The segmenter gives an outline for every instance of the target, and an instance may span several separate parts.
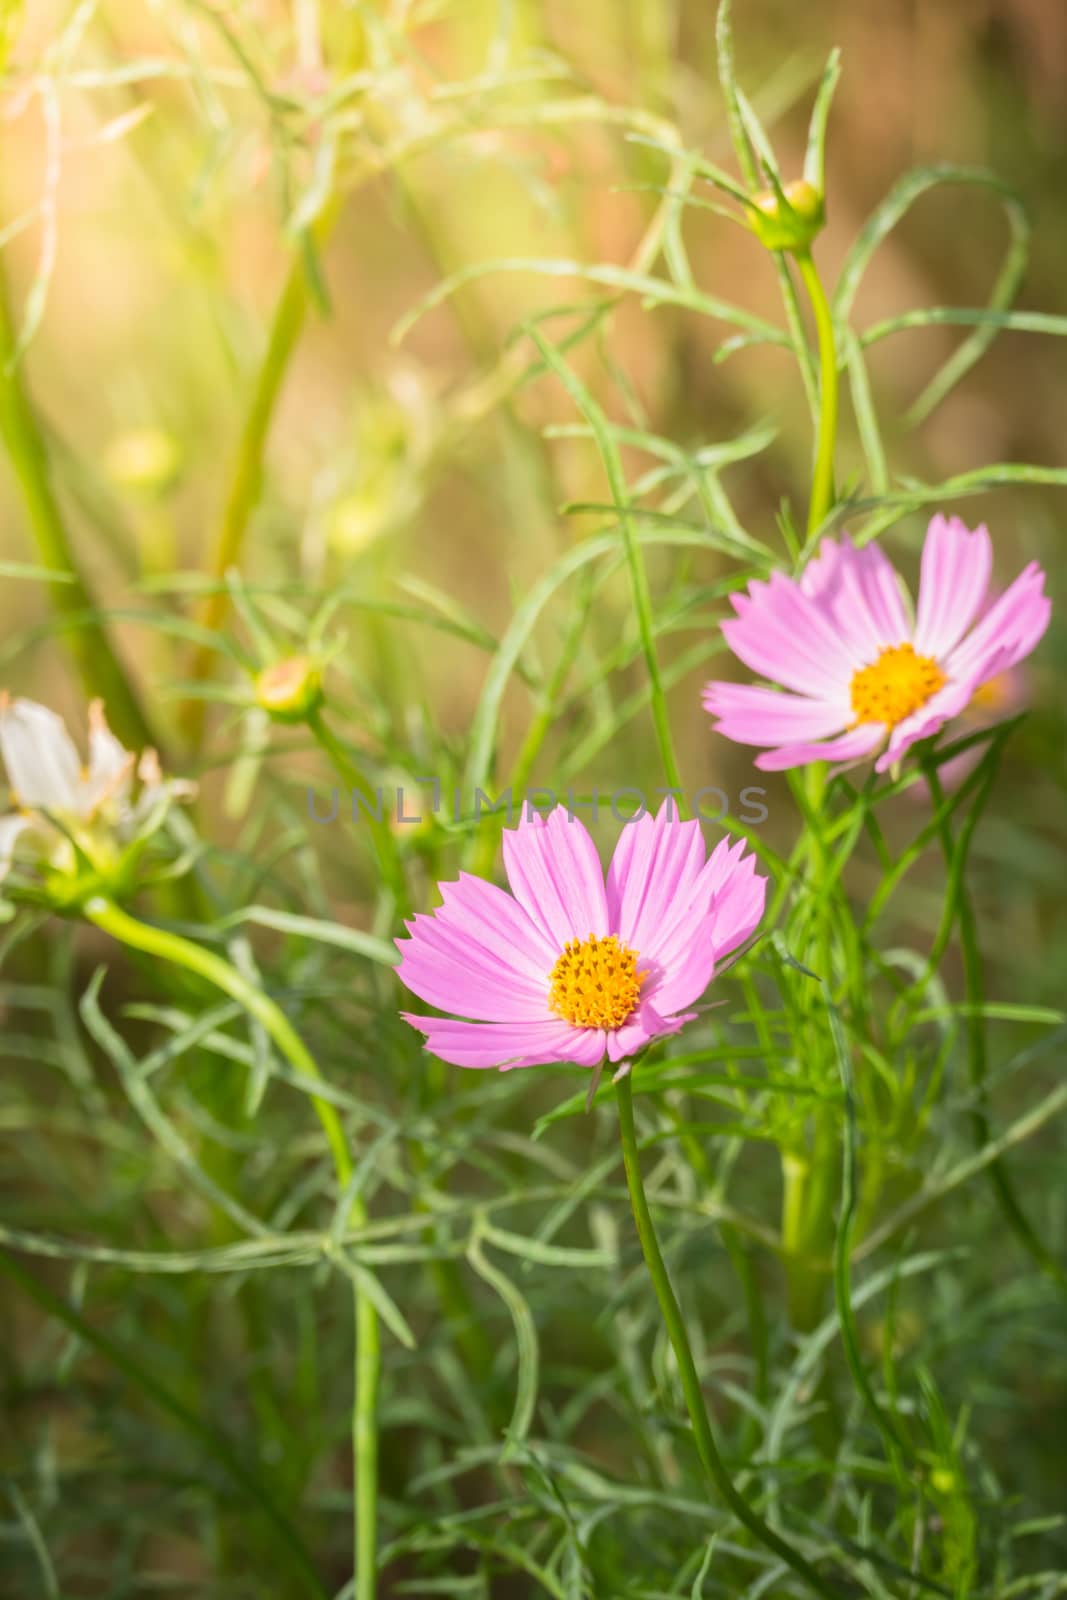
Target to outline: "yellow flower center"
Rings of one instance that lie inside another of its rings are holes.
[[[555,1012],[573,1025],[617,1029],[627,1020],[637,1002],[644,975],[637,972],[638,953],[623,945],[615,935],[599,937],[591,933],[587,939],[569,941],[551,971],[549,1002]]]
[[[857,723],[881,722],[892,728],[921,707],[948,681],[934,657],[918,655],[910,642],[898,646],[884,648],[875,663],[854,672],[851,682],[851,702]]]

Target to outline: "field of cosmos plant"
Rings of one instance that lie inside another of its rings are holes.
[[[0,1517],[1,1600],[739,1600],[1050,1600],[1067,1592],[1067,767],[1067,452],[1067,14],[1059,0],[584,0],[4,0],[0,8]]]

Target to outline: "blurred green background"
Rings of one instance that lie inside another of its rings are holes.
[[[80,560],[152,716],[170,767],[202,779],[204,830],[222,847],[261,824],[264,851],[279,843],[320,763],[298,738],[272,734],[237,791],[233,768],[254,737],[239,709],[211,706],[204,752],[193,754],[187,724],[193,650],[170,624],[200,612],[172,575],[210,569],[257,366],[294,253],[318,229],[318,285],[269,430],[263,477],[240,563],[245,581],[279,587],[302,605],[343,586],[360,604],[342,608],[346,647],[331,683],[348,739],[403,775],[458,756],[485,680],[486,650],[366,606],[452,607],[494,639],[545,568],[604,517],[561,508],[605,501],[603,473],[588,441],[544,436],[575,413],[555,382],[517,382],[530,353],[509,338],[530,315],[592,297],[588,282],[518,270],[478,276],[395,341],[398,320],[449,275],[500,257],[629,264],[658,201],[666,165],[611,108],[630,107],[677,125],[685,144],[730,167],[710,5],[647,0],[440,5],[114,3],[78,8],[41,2],[8,11],[0,222],[10,299],[27,343],[22,358]],[[1058,0],[736,1],[738,71],[772,131],[783,172],[800,172],[810,100],[831,45],[844,53],[828,143],[827,226],[815,254],[829,282],[863,222],[907,168],[942,162],[990,168],[1023,201],[1035,228],[1019,304],[1067,315],[1067,8]],[[1034,711],[1013,743],[971,855],[991,996],[1061,1007],[1066,954],[1063,490],[1006,486],[947,509],[990,524],[1003,580],[1034,556],[1049,570],[1054,624],[1028,674]],[[759,348],[712,360],[728,329],[678,309],[645,307],[630,295],[571,358],[608,409],[692,450],[772,421],[776,446],[724,473],[740,521],[769,542],[784,498],[802,519],[811,444],[803,391],[789,353]],[[976,1280],[942,1284],[925,1309],[942,1379],[960,1401],[980,1376],[990,1443],[1012,1485],[1049,1509],[1063,1483],[1062,1325],[997,1292],[1019,1263],[970,1189],[943,1236],[987,1251]],[[1060,340],[1007,332],[921,428],[906,427],[903,413],[967,330],[944,327],[899,334],[871,352],[870,372],[894,472],[934,482],[998,461],[1065,467],[1067,348]],[[950,185],[920,199],[879,251],[856,306],[860,327],[917,306],[985,304],[1011,242],[1003,210],[989,191]],[[82,719],[82,699],[39,585],[0,581],[0,683]],[[772,263],[749,235],[707,211],[689,211],[683,227],[700,288],[777,321],[781,310]],[[698,696],[708,665],[696,661],[671,688],[671,709],[687,782],[738,790],[752,776],[746,753],[712,742]],[[11,1217],[73,1231],[77,1192],[56,1199],[23,1149],[0,1173],[0,1194]],[[656,782],[654,751],[644,713],[574,772],[584,785]],[[373,897],[366,858],[349,837],[321,841],[329,901],[343,919],[365,926]],[[0,562],[36,560],[18,487],[0,464]],[[1063,1242],[1062,1148],[1049,1137],[1029,1154],[1029,1176]],[[533,776],[551,782],[560,754],[582,749],[583,705],[570,699]],[[603,591],[591,651],[603,654],[630,626],[623,584]],[[920,944],[939,906],[934,862],[894,931]],[[502,724],[501,771],[513,760],[530,718],[522,684],[510,684]],[[770,837],[789,844],[797,826],[784,780],[767,778]],[[846,406],[839,475],[862,489],[863,460]],[[911,574],[924,518],[908,517],[886,539]],[[35,1312],[9,1321],[12,1370],[38,1335]],[[700,552],[691,582],[711,585],[730,570],[723,557]],[[692,628],[662,640],[668,665],[701,640]],[[542,1111],[562,1092],[552,1079],[528,1092]],[[618,672],[619,698],[640,687],[639,663]],[[195,1554],[167,1549],[165,1564],[198,1574]],[[1061,1071],[1055,1055],[1038,1067],[1026,1095]],[[993,1054],[1018,1050],[1026,1032],[1005,1030]],[[77,957],[88,972],[101,947],[86,938]],[[671,578],[666,555],[650,563],[658,589]],[[133,1179],[112,1208],[137,1207]],[[558,643],[551,614],[540,642]]]

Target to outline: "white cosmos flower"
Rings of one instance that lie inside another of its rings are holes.
[[[145,751],[139,759],[120,744],[108,727],[102,703],[95,700],[89,707],[88,761],[85,765],[61,718],[46,707],[30,700],[0,696],[0,755],[7,778],[13,811],[0,816],[0,881],[9,874],[17,856],[65,873],[77,870],[77,846],[94,865],[114,861],[124,847],[154,831],[172,802],[194,793],[193,784],[164,781],[155,751]]]

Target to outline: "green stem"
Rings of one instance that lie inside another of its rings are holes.
[[[4,276],[0,268],[0,430],[20,487],[40,560],[55,577],[49,586],[52,605],[64,628],[68,647],[87,695],[104,699],[112,726],[121,741],[139,751],[155,743],[147,718],[99,619],[94,599],[79,569],[52,485],[49,459],[36,414],[22,376]]]
[[[984,1018],[984,979],[974,911],[965,883],[966,846],[971,831],[955,846],[937,766],[930,760],[924,764],[933,807],[941,819],[938,829],[950,882],[954,885],[967,1007],[966,1023],[970,1077],[977,1101],[971,1117],[976,1148],[983,1150],[991,1141],[986,1092],[987,1063]],[[1067,1274],[1035,1230],[1024,1211],[1000,1158],[988,1165],[991,1186],[1006,1222],[1039,1268],[1062,1289],[1067,1291]]]
[[[813,534],[822,525],[834,502],[834,455],[838,418],[839,390],[837,354],[832,314],[810,251],[806,250],[795,253],[795,259],[809,296],[815,320],[820,370],[820,400],[815,462],[808,519],[808,534]]]
[[[207,572],[218,586],[205,602],[200,623],[213,632],[220,629],[228,611],[228,597],[224,584],[226,572],[239,561],[247,528],[260,494],[265,444],[282,384],[304,324],[309,294],[305,261],[298,253],[291,265],[273,316],[266,347],[242,429],[214,549]],[[201,741],[207,705],[206,699],[192,699],[186,702],[185,730],[194,748]],[[203,645],[195,654],[191,676],[198,683],[211,678],[216,652]],[[322,238],[331,226],[334,207],[330,207],[316,230],[316,238]]]
[[[791,1324],[798,1333],[811,1332],[821,1319],[830,1275],[830,1259],[834,1229],[834,1174],[837,1142],[836,1112],[824,1106],[814,1109],[810,1148],[783,1151],[783,1199],[782,1232],[785,1255]],[[807,866],[805,892],[791,918],[788,934],[790,948],[803,965],[811,965],[830,991],[833,977],[832,908],[827,894],[832,880],[832,865],[826,835],[826,766],[815,762],[801,773],[791,775],[792,792],[806,824],[803,837]],[[822,1021],[813,1004],[803,1023],[808,1031],[807,1050],[813,1065],[822,1062]]]
[[[825,1600],[839,1600],[839,1593],[802,1554],[765,1522],[736,1489],[717,1447],[682,1314],[660,1250],[642,1180],[634,1116],[630,1076],[628,1072],[616,1083],[623,1159],[634,1218],[644,1257],[674,1353],[699,1455],[709,1480],[737,1518],[763,1546],[773,1552]]]
[[[280,1007],[241,975],[229,962],[178,934],[139,921],[108,900],[97,897],[84,906],[85,918],[122,945],[195,973],[241,1005],[249,1015],[261,1025],[296,1073],[306,1078],[322,1079],[316,1062]],[[372,1303],[358,1285],[353,1289],[356,1332],[355,1393],[351,1432],[355,1489],[354,1511],[355,1581],[354,1600],[375,1600],[377,1562],[378,1433],[378,1395],[380,1368],[380,1343],[377,1313]],[[341,1194],[349,1188],[354,1171],[338,1112],[330,1103],[313,1095],[312,1101],[330,1148]],[[349,1220],[356,1229],[366,1225],[368,1212],[358,1191],[349,1200]]]
[[[844,1352],[854,1385],[883,1439],[894,1471],[903,1484],[902,1453],[907,1451],[907,1442],[891,1417],[878,1401],[863,1361],[852,1303],[851,1278],[851,1252],[857,1205],[857,1140],[855,1092],[850,1048],[828,984],[824,978],[820,984],[838,1060],[844,1103],[841,1198],[834,1252],[834,1290]]]

